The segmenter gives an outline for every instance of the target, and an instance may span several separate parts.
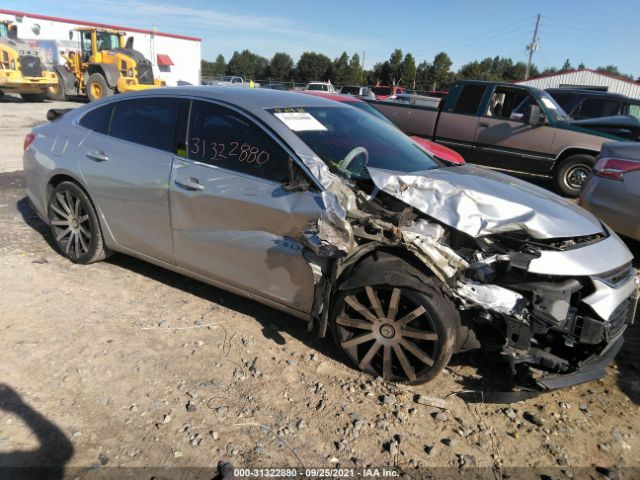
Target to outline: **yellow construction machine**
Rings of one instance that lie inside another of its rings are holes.
[[[35,48],[31,48],[27,43],[17,38],[17,30],[16,25],[9,21],[0,21],[0,96],[4,93],[19,93],[25,101],[36,102],[43,101],[47,96],[49,89],[57,84],[57,76],[54,72],[46,70]]]
[[[124,32],[101,28],[82,27],[76,29],[80,38],[80,47],[78,52],[72,52],[64,56],[68,64],[54,68],[58,74],[58,84],[50,94],[50,98],[60,100],[73,95],[86,95],[91,102],[114,94],[165,86],[165,82],[154,78],[152,64],[142,53],[133,49],[133,38],[129,38],[125,45],[125,36]]]

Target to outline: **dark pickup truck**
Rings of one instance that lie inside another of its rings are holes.
[[[544,91],[530,87],[505,83],[477,81],[457,81],[436,107],[424,102],[405,103],[385,101],[368,101],[407,134],[420,136],[443,144],[461,153],[466,161],[513,173],[553,178],[556,189],[562,194],[574,197],[578,195],[581,186],[587,178],[603,143],[607,141],[625,139],[608,133],[591,129],[587,126],[576,124],[563,110],[549,94]]]

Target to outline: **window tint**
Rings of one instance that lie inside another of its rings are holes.
[[[619,110],[620,102],[609,100],[592,98],[584,100],[580,107],[579,114],[579,118],[594,118],[606,116],[617,115]]]
[[[486,87],[482,85],[465,85],[460,94],[456,105],[453,110],[454,113],[473,115],[477,113],[479,106],[485,92]]]
[[[188,145],[189,158],[198,161],[277,182],[287,182],[289,175],[289,155],[267,133],[250,120],[230,109],[211,103],[194,101],[191,110]]]
[[[113,103],[90,111],[81,118],[79,122],[82,126],[98,133],[105,134],[105,135],[109,133],[109,127],[112,115]]]
[[[140,98],[131,100],[124,100],[116,103],[111,123],[110,136],[166,151],[179,153],[179,146],[176,141],[175,128],[182,105],[187,104],[187,100],[175,98]]]
[[[563,109],[567,110],[568,107],[570,102],[573,98],[573,94],[569,93],[554,93],[550,95],[556,100],[556,101]]]
[[[518,121],[522,121],[523,117],[522,112],[515,110],[527,99],[527,106],[531,101],[531,97],[526,90],[515,89],[504,87],[497,87],[492,94],[487,110],[484,114],[488,116]]]
[[[640,105],[632,104],[631,103],[628,107],[628,112],[627,114],[632,116],[640,120]]]

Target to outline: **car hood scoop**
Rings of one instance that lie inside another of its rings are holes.
[[[524,181],[477,166],[464,165],[407,174],[390,170],[368,167],[371,178],[376,187],[440,222],[474,237],[504,232],[525,231],[534,239],[569,238],[598,234],[604,231],[600,222],[591,214],[562,197]]]

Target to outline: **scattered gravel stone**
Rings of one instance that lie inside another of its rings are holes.
[[[448,406],[446,401],[436,397],[421,395],[416,395],[414,398],[414,402],[418,404],[423,405],[429,406],[442,409],[447,409]]]
[[[544,423],[542,419],[536,415],[530,412],[526,412],[523,414],[523,418],[538,427],[541,427]]]
[[[442,444],[448,447],[451,447],[453,444],[453,439],[446,437],[448,438],[443,438],[441,441]]]
[[[194,403],[190,401],[188,401],[186,405],[186,410],[189,412],[195,412],[197,409],[197,405]]]
[[[433,419],[437,422],[442,422],[440,423],[447,422],[449,419],[448,415],[444,412],[438,412],[433,415]]]
[[[298,430],[302,430],[306,427],[306,423],[305,423],[304,419],[301,419],[297,422],[296,427]]]
[[[508,408],[504,410],[505,415],[510,419],[514,421],[517,417],[516,413],[512,408]]]
[[[109,463],[109,458],[106,454],[102,453],[98,455],[98,460],[101,466],[102,465],[107,465],[108,461]]]

